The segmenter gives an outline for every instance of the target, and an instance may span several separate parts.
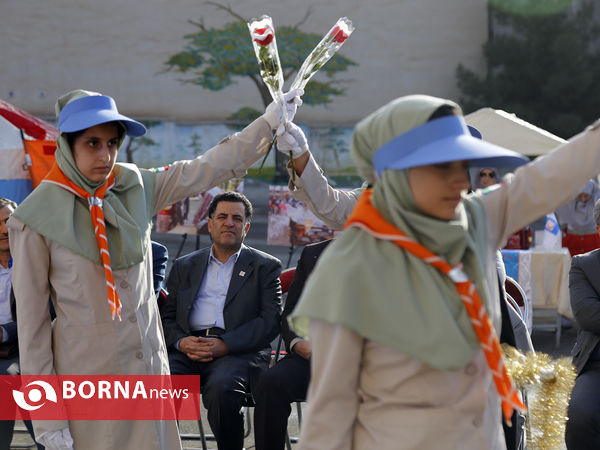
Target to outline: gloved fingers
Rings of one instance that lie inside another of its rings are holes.
[[[292,122],[289,122],[285,127],[285,132],[278,134],[278,142],[277,149],[285,153],[291,150],[294,157],[298,157],[308,150],[308,144],[306,138],[302,129]]]
[[[62,431],[63,438],[66,450],[72,450],[73,448],[73,444],[74,444],[69,428],[64,428]]]
[[[294,149],[295,145],[296,145],[296,141],[293,136],[288,133],[284,133],[278,137],[277,146],[279,150],[287,152],[288,151]]]
[[[301,128],[292,122],[289,122],[286,127],[286,131],[293,136],[296,141],[302,140],[306,140],[304,133]]]
[[[73,440],[71,436],[70,432],[68,428],[63,428],[65,429],[48,432],[45,432],[40,435],[36,439],[39,443],[43,445],[49,450],[73,450]]]
[[[298,105],[302,105],[302,101],[300,97],[304,94],[304,90],[299,88],[295,89],[293,89],[283,94],[285,102],[290,102],[292,101]],[[297,102],[299,101],[300,103]]]

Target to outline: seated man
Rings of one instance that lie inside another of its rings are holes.
[[[304,340],[291,330],[287,322],[287,317],[293,310],[299,299],[305,283],[313,269],[319,256],[332,240],[329,240],[309,245],[304,248],[298,262],[294,278],[290,286],[281,322],[281,333],[288,351],[287,355],[275,365],[261,375],[255,394],[256,407],[254,413],[255,435],[256,450],[275,449],[280,450],[284,448],[287,423],[291,410],[290,404],[294,401],[306,399],[310,376],[310,362],[311,350],[309,342]]]
[[[203,402],[208,412],[208,420],[220,449],[242,449],[244,440],[243,419],[240,413],[246,392],[250,389],[250,380],[253,370],[267,368],[270,357],[270,343],[278,333],[281,307],[281,289],[278,277],[281,271],[280,261],[270,255],[246,246],[242,243],[248,231],[252,214],[252,206],[246,197],[236,192],[225,192],[214,197],[209,208],[208,230],[213,241],[212,246],[192,253],[176,260],[167,280],[168,295],[162,314],[165,339],[169,352],[169,360],[172,374],[200,374]]]

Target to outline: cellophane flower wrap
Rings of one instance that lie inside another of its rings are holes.
[[[284,83],[284,79],[278,52],[273,22],[270,16],[264,15],[257,19],[253,19],[248,22],[248,26],[250,31],[253,47],[259,64],[260,74],[268,89],[274,101],[278,102],[282,108],[283,124],[287,123],[287,112],[284,103],[282,88]]]
[[[312,51],[306,59],[299,70],[295,79],[292,84],[290,89],[294,89],[299,88],[303,89],[308,82],[319,69],[328,62],[331,57],[336,53],[354,30],[352,23],[347,17],[341,17],[331,29],[322,39]]]

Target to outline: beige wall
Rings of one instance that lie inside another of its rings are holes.
[[[95,90],[115,97],[121,111],[134,117],[196,122],[221,120],[243,106],[262,107],[258,92],[250,81],[240,80],[236,86],[217,92],[179,83],[177,73],[159,74],[168,56],[181,50],[184,44],[183,35],[197,31],[187,20],[204,18],[205,26],[216,27],[233,20],[228,14],[197,0],[1,0],[0,5],[0,97],[32,113],[44,116],[53,113],[54,100],[61,94],[76,87]],[[335,100],[329,107],[305,107],[298,112],[297,121],[308,123],[332,123],[351,124],[394,97],[412,93],[425,93],[457,99],[459,94],[456,86],[455,69],[459,62],[480,72],[484,68],[481,47],[487,36],[487,14],[485,2],[480,0],[330,0],[322,3],[293,0],[226,0],[239,14],[248,17],[270,14],[276,26],[294,24],[303,16],[307,4],[314,3],[314,12],[301,29],[323,35],[340,16],[348,16],[357,28],[342,49],[342,53],[360,64],[340,76],[347,81],[348,95]]]

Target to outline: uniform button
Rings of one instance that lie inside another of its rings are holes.
[[[144,356],[142,351],[138,351],[137,353],[136,351],[135,357],[138,359],[143,359],[143,355]]]
[[[137,320],[137,318],[135,314],[133,314],[129,316],[129,321],[133,323],[135,323]]]
[[[120,282],[120,286],[123,288],[127,288],[129,287],[129,283],[125,280],[123,280]]]
[[[481,417],[478,417],[474,419],[472,423],[473,423],[474,426],[478,428],[481,427],[483,421]]]
[[[477,372],[477,368],[475,364],[471,363],[470,363],[466,366],[465,371],[466,374],[471,376],[476,374]]]

